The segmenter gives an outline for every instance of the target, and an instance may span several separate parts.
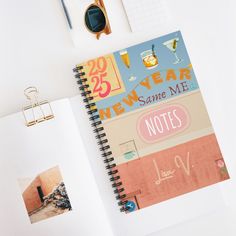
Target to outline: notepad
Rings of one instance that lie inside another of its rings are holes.
[[[140,1],[132,0],[123,0],[123,3],[128,19],[132,32],[147,30],[162,28],[168,27],[170,22],[170,14],[166,5],[165,1],[161,0],[138,0]]]

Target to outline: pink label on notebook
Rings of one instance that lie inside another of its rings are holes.
[[[186,109],[183,106],[179,105],[171,105],[160,109],[156,109],[141,116],[138,120],[137,125],[137,129],[140,136],[144,141],[149,142],[155,142],[168,137],[176,134],[186,129],[189,125],[190,121],[189,116]]]

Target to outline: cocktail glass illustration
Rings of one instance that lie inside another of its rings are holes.
[[[162,44],[167,47],[174,55],[176,59],[175,63],[174,61],[173,64],[177,64],[183,61],[183,60],[179,58],[176,52],[178,44],[179,38],[174,38],[172,39],[167,41]]]
[[[144,65],[147,69],[152,69],[158,66],[158,59],[155,53],[154,49],[154,45],[152,45],[152,50],[148,50],[141,53],[141,57]]]
[[[122,61],[127,68],[130,69],[131,66],[130,59],[129,55],[127,50],[124,50],[120,51],[120,56]],[[131,74],[129,78],[129,81],[133,81],[137,78]]]

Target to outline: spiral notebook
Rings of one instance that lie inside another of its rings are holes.
[[[202,96],[181,34],[179,31],[97,58],[78,65],[75,69],[79,87],[88,111],[104,161],[117,196],[121,211],[129,213],[154,205],[167,200],[228,179],[229,175],[203,101]]]

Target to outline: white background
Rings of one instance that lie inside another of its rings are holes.
[[[234,109],[236,100],[234,92],[236,88],[236,80],[234,71],[236,50],[236,29],[235,25],[236,19],[236,2],[232,0],[166,0],[171,13],[174,26],[181,30],[212,121],[224,156],[229,167],[230,175],[233,180],[224,186],[225,195],[230,205],[224,210],[219,210],[209,215],[183,223],[152,235],[166,236],[179,235],[183,236],[212,235],[217,236],[224,235],[231,236],[236,235],[236,206],[234,202],[236,195],[233,190],[236,186],[234,179],[236,175],[236,165],[234,147],[236,143],[234,134],[236,117]],[[0,116],[19,111],[25,102],[23,91],[27,86],[33,85],[39,88],[42,97],[50,100],[77,95],[78,89],[73,78],[72,68],[75,64],[91,57],[117,49],[126,44],[113,38],[111,42],[106,39],[106,45],[102,44],[85,54],[81,50],[74,48],[62,10],[59,0],[6,0],[0,0],[1,5],[0,12]],[[111,22],[114,27],[120,26],[127,37],[130,33],[127,20],[123,11],[121,0],[110,0],[106,3]],[[157,35],[163,33],[156,28]],[[136,37],[135,44],[140,39]]]

